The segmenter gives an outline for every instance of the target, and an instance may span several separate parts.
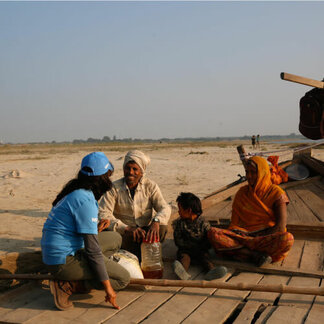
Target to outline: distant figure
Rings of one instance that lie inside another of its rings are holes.
[[[260,148],[260,135],[258,134],[256,138],[256,147],[259,148]]]
[[[256,138],[254,134],[251,138],[251,143],[254,150],[256,147]]]
[[[208,271],[205,277],[206,280],[211,280],[223,277],[227,273],[227,269],[222,266],[215,266],[212,262],[208,252],[208,250],[211,246],[209,242],[208,243],[207,233],[210,229],[210,224],[201,217],[202,211],[201,202],[198,197],[191,193],[182,193],[177,197],[178,209],[180,217],[173,222],[172,225],[174,229],[174,242],[178,248],[177,255],[177,259],[173,265],[175,274],[182,280],[186,280],[190,279],[190,275],[187,272],[192,261],[199,263],[203,266],[204,270]]]

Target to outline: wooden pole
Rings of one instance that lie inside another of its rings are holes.
[[[234,284],[215,281],[193,280],[179,280],[157,279],[134,279],[130,279],[130,284],[135,285],[163,286],[180,287],[212,288],[234,290],[262,291],[265,292],[292,293],[296,294],[319,295],[324,296],[324,287],[296,287],[284,285],[266,285],[252,284],[240,283]],[[49,280],[55,278],[51,275],[47,274],[0,274],[0,279],[15,279],[19,280],[23,279],[32,280]]]
[[[239,154],[241,160],[243,164],[244,168],[246,168],[246,162],[248,158],[247,159],[247,155],[243,146],[244,145],[239,145],[238,147],[237,145],[237,150]]]
[[[297,83],[305,85],[322,89],[324,89],[324,82],[311,79],[295,75],[283,72],[280,75],[281,79]]]

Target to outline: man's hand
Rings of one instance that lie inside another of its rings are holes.
[[[108,219],[103,219],[99,221],[98,226],[98,232],[101,232],[109,227],[110,223],[110,220]]]
[[[128,227],[125,229],[125,233],[126,231],[128,235],[132,235],[133,237],[134,242],[139,242],[137,243],[143,242],[141,241],[145,239],[146,231],[139,227]]]
[[[152,223],[148,232],[146,236],[146,240],[150,242],[151,243],[157,241],[159,241],[159,229],[160,225],[159,222],[152,222]]]

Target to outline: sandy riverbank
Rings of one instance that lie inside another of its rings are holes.
[[[66,182],[76,175],[83,156],[93,150],[103,150],[115,166],[114,181],[122,176],[122,168],[123,158],[128,149],[136,147],[128,145],[91,147],[87,146],[49,146],[16,146],[6,149],[0,146],[0,255],[9,252],[25,252],[39,249],[42,226],[51,207],[51,203],[58,192]],[[221,187],[238,179],[238,174],[244,175],[244,171],[236,150],[237,143],[214,143],[200,144],[195,143],[186,145],[149,144],[138,147],[151,157],[151,162],[146,175],[158,183],[166,200],[175,209],[175,200],[180,191],[190,191],[202,198]],[[264,144],[261,151],[280,149],[284,147],[273,144]],[[312,155],[324,161],[324,149],[316,149]],[[292,158],[292,152],[280,157],[280,162]],[[246,151],[252,151],[250,146],[246,145]]]

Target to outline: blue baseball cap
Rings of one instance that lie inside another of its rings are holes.
[[[104,174],[110,170],[114,172],[114,168],[106,156],[103,152],[92,152],[84,157],[82,160],[81,165],[81,173],[82,173],[89,176],[99,176]],[[82,169],[86,167],[92,170],[91,172]]]

